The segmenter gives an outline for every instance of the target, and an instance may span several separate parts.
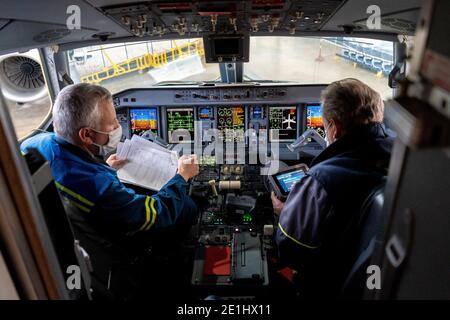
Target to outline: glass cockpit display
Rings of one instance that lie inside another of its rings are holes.
[[[219,131],[219,136],[222,141],[227,142],[244,142],[245,120],[245,112],[244,107],[240,106],[236,106],[234,107],[218,107],[217,112],[217,128]]]
[[[193,141],[194,135],[194,113],[193,108],[178,108],[170,109],[170,108],[166,110],[167,119],[167,123],[168,139],[169,143],[189,143]]]
[[[202,141],[208,142],[212,140],[212,133],[214,133],[210,130],[214,128],[214,119],[215,119],[213,107],[199,107],[197,111],[198,122],[199,121],[200,121],[200,125],[196,128],[201,128],[202,134]]]
[[[158,113],[156,107],[152,107],[148,108],[136,108],[130,109],[130,113],[131,135],[135,134],[137,135],[141,135],[145,132],[149,130],[154,133],[158,133]]]
[[[321,105],[307,105],[306,108],[306,125],[307,129],[315,129],[324,139],[325,137],[325,133],[322,115]]]
[[[210,120],[214,119],[213,107],[199,107],[198,112],[198,116],[199,120]]]
[[[278,141],[281,142],[294,141],[297,137],[297,110],[296,106],[288,106],[284,107],[271,107],[269,110],[269,118],[270,140],[272,142]]]
[[[254,106],[252,107],[251,108],[251,118],[256,120],[257,119],[262,119],[263,117],[263,107],[261,106]]]

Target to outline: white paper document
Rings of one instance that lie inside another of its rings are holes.
[[[136,185],[156,191],[158,191],[177,173],[178,159],[177,152],[168,150],[152,142],[146,140],[134,134],[131,140],[127,139],[122,143],[120,143],[117,149],[117,157],[120,159],[128,159],[127,163],[122,168],[117,171],[119,179],[124,182]]]

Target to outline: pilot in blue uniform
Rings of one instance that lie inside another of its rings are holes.
[[[179,159],[177,174],[155,194],[139,194],[122,184],[115,171],[124,164],[126,159],[118,159],[114,153],[122,135],[122,129],[117,119],[111,96],[108,90],[96,85],[81,83],[63,88],[59,93],[53,107],[52,114],[54,133],[43,133],[35,135],[22,143],[21,148],[24,153],[32,149],[37,149],[48,162],[51,168],[55,183],[64,201],[66,212],[70,220],[74,234],[89,255],[93,271],[91,275],[94,292],[104,298],[130,299],[138,297],[141,291],[149,286],[149,281],[154,288],[155,274],[161,275],[168,271],[167,265],[179,265],[178,261],[167,263],[167,255],[180,249],[180,241],[197,218],[197,207],[188,194],[188,180],[199,173],[199,167],[194,156],[184,156]],[[157,290],[149,290],[161,295],[165,287],[169,290],[174,286],[161,285]],[[104,162],[102,156],[110,155]]]
[[[31,148],[37,149],[49,162],[59,193],[81,212],[89,223],[106,237],[112,239],[148,232],[154,229],[162,229],[180,224],[190,224],[194,221],[197,211],[196,205],[187,194],[188,180],[198,173],[198,167],[193,158],[184,156],[180,159],[178,173],[157,193],[153,195],[139,194],[127,187],[118,179],[116,170],[125,162],[117,159],[115,155],[110,156],[106,162],[97,157],[115,150],[121,137],[121,127],[117,121],[110,93],[102,87],[88,84],[79,84],[66,87],[58,94],[53,110],[53,121],[55,133],[43,133],[33,136],[22,143],[21,148],[24,153]]]
[[[272,194],[272,200],[275,211],[280,216],[276,236],[280,258],[284,263],[299,271],[300,290],[307,297],[335,297],[340,291],[354,261],[359,231],[354,222],[358,218],[363,202],[384,178],[387,172],[392,144],[392,140],[382,123],[384,106],[379,94],[360,81],[353,79],[345,79],[331,84],[322,94],[322,108],[327,140],[330,145],[314,159],[307,175],[293,187],[284,204]]]
[[[151,196],[138,194],[132,189],[126,187],[117,176],[116,170],[100,159],[89,154],[52,133],[41,133],[26,140],[21,146],[23,153],[32,148],[37,149],[45,158],[49,162],[56,185],[63,197],[80,210],[85,213],[86,219],[105,235],[113,238],[125,235],[130,236],[140,232],[146,232],[154,229],[174,226],[176,223],[191,222],[196,215],[196,206],[192,200],[187,194],[187,182],[180,174],[176,174],[159,192]]]

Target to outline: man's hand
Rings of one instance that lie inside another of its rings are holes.
[[[284,206],[284,203],[278,199],[273,191],[272,190],[271,197],[271,198],[274,210],[274,213],[279,216]]]
[[[188,156],[184,155],[178,159],[178,172],[186,181],[186,182],[191,178],[199,174],[199,167],[196,155],[192,155]]]
[[[116,170],[120,169],[127,161],[127,159],[119,159],[117,158],[117,154],[114,154],[110,155],[106,161],[106,162],[108,165]]]

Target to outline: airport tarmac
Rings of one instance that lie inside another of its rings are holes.
[[[270,37],[254,37],[250,45],[250,62],[244,64],[244,75],[249,79],[260,80],[294,81],[304,84],[323,84],[347,77],[351,77],[360,79],[379,92],[384,99],[390,98],[393,92],[387,85],[387,77],[378,77],[375,73],[353,65],[353,63],[337,56],[341,49],[336,45],[318,38]],[[103,46],[103,50],[107,52],[107,58],[98,46],[75,50],[75,54],[87,56],[91,55],[82,63],[69,62],[71,75],[75,82],[79,82],[80,76],[100,70],[112,62],[117,63],[150,52],[159,52],[170,49],[173,45],[181,45],[188,40],[174,42],[168,41],[161,41],[150,43],[141,42],[136,44],[129,44],[125,47],[118,44]],[[31,103],[20,104],[10,101],[7,104],[16,129],[16,133],[19,138],[23,137],[40,124],[46,117],[50,109],[50,99],[45,99]],[[128,88],[141,88],[153,85],[157,83],[148,71],[141,71],[119,76],[99,83],[115,93]],[[199,74],[187,75],[181,81],[212,81],[220,79],[219,64],[205,64],[203,59],[203,71]]]
[[[31,133],[32,130],[39,127],[42,122],[46,119],[50,111],[51,104],[50,99],[47,97],[36,101],[22,104],[18,104],[17,102],[7,100],[5,101],[15,128],[17,138],[20,139]]]

